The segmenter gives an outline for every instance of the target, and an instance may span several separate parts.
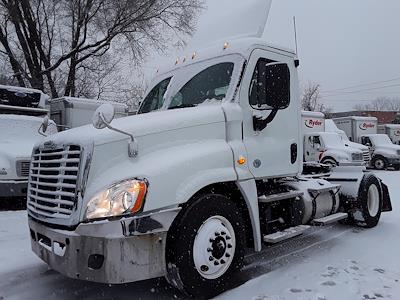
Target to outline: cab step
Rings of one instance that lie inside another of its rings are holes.
[[[330,215],[323,218],[313,220],[311,223],[312,225],[317,226],[323,226],[331,224],[341,220],[347,219],[348,215],[347,213],[335,213],[337,214]]]
[[[275,244],[303,234],[311,228],[311,226],[305,225],[300,225],[298,226],[289,228],[283,231],[277,232],[273,234],[267,235],[264,236],[264,242],[272,244]]]
[[[269,203],[283,200],[295,198],[303,196],[304,194],[303,192],[295,191],[289,191],[291,192],[278,193],[280,194],[264,195],[259,197],[258,200],[261,203]]]

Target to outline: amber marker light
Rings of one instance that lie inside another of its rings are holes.
[[[242,156],[237,160],[239,161],[237,161],[239,165],[244,165],[246,162],[246,158]]]
[[[147,186],[145,182],[138,182],[136,183],[135,183],[129,191],[129,192],[133,194],[137,194],[137,198],[134,205],[131,209],[132,214],[133,213],[136,213],[140,211],[142,207],[147,190]]]

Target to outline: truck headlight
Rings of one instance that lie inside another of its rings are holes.
[[[147,183],[144,181],[133,179],[135,180],[126,180],[113,185],[109,188],[96,194],[88,203],[86,210],[86,220],[111,217],[132,214],[139,212],[141,210],[147,190]]]
[[[363,159],[363,154],[361,153],[352,153],[352,160],[355,161],[362,161]]]

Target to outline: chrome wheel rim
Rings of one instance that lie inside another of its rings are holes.
[[[379,191],[376,185],[373,184],[369,187],[368,192],[368,198],[367,200],[368,210],[371,217],[375,217],[378,213],[379,211],[380,199],[379,195]]]

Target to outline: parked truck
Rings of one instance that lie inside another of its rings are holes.
[[[332,119],[326,119],[325,122],[325,131],[328,132],[333,132],[339,134],[345,145],[359,150],[362,151],[363,155],[363,159],[366,165],[366,166],[370,166],[371,158],[371,156],[370,151],[368,147],[361,144],[350,141],[350,140],[344,131],[338,128],[335,123]]]
[[[318,112],[302,111],[302,119],[304,138],[304,163],[313,162],[318,162],[332,166],[336,166],[350,163],[353,164],[365,164],[363,153],[361,150],[351,147],[345,143],[339,134],[335,132],[326,132],[325,127],[325,114]]]
[[[371,155],[371,166],[378,170],[383,170],[389,167],[392,167],[399,171],[400,167],[400,145],[394,145],[390,139],[386,134],[378,134],[378,120],[374,117],[357,117],[353,116],[351,117],[346,117],[333,119],[338,128],[344,131],[350,140],[364,145],[369,147]]]
[[[50,126],[44,131],[41,127],[43,118],[47,115],[48,111],[45,107],[48,96],[40,91],[31,89],[9,86],[0,86],[0,201],[3,199],[26,197],[30,162],[31,155],[34,144],[43,139],[43,135],[48,134],[56,133],[55,124],[50,122]]]
[[[105,103],[109,103],[113,105],[115,109],[116,118],[128,116],[128,107],[125,103],[111,102],[107,102],[99,100],[89,99],[83,98],[65,97],[54,99],[50,99],[50,113],[51,119],[55,121],[61,131],[68,129],[79,127],[85,125],[90,124],[93,114],[98,107]]]
[[[387,124],[383,125],[378,125],[378,133],[380,134],[384,134],[388,135],[392,142],[397,145],[400,145],[400,124]]]
[[[242,38],[197,52],[183,62],[159,73],[142,104],[155,110],[113,121],[113,107],[105,103],[93,115],[93,125],[69,130],[47,138],[33,149],[28,195],[29,226],[33,251],[53,269],[71,278],[111,284],[120,284],[165,276],[171,285],[189,295],[201,297],[210,297],[231,287],[233,275],[241,269],[247,249],[261,252],[263,244],[279,243],[304,233],[313,226],[320,226],[341,220],[369,228],[378,225],[382,212],[392,210],[387,186],[363,166],[337,167],[329,174],[303,175],[303,135],[297,69],[299,62],[294,52],[270,46],[260,39]]]

